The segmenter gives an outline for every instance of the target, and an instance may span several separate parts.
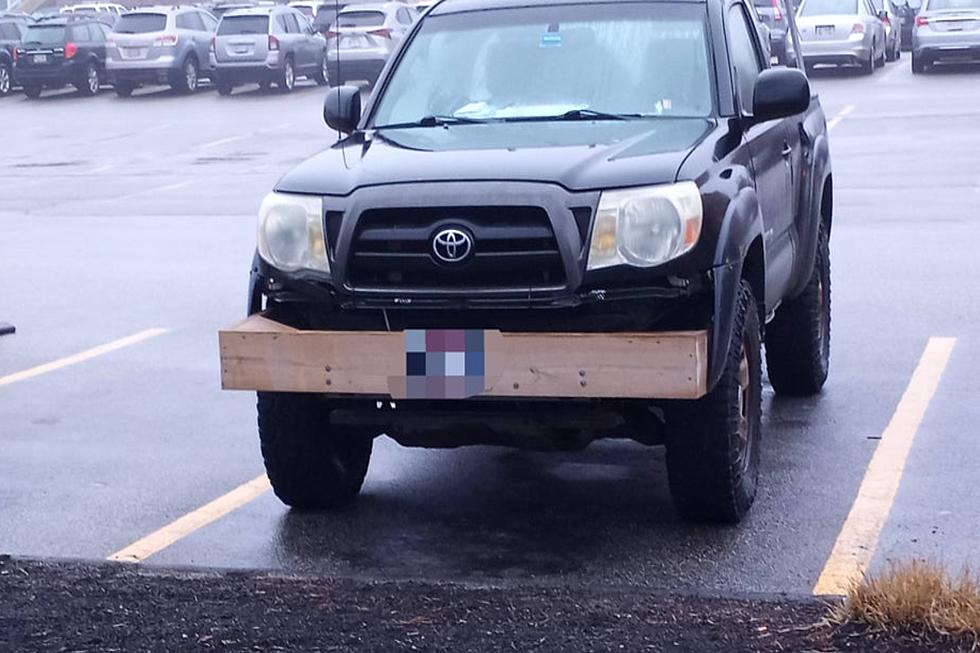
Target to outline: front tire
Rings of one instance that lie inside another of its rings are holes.
[[[258,392],[258,427],[262,452],[268,477],[279,500],[294,508],[319,509],[337,508],[352,502],[359,493],[368,468],[375,434],[360,432],[355,428],[330,425],[331,406],[328,399],[312,394]]]
[[[790,396],[809,396],[820,392],[828,376],[829,366],[831,311],[831,288],[829,240],[822,223],[818,231],[818,248],[810,280],[801,295],[782,304],[766,328],[766,357],[769,380],[776,394]]]
[[[319,71],[314,75],[314,79],[319,86],[324,86],[329,84],[329,74],[327,58],[325,52],[324,54]]]
[[[6,63],[0,63],[0,97],[6,96],[11,92],[12,84],[12,73],[10,65]]]
[[[43,88],[42,86],[30,85],[24,85],[23,88],[24,93],[28,98],[33,99],[39,98],[42,92]]]
[[[761,336],[757,305],[750,286],[744,279],[739,288],[727,361],[720,380],[707,395],[695,401],[679,405],[668,414],[667,467],[669,484],[677,512],[687,520],[731,524],[737,523],[746,515],[754,500],[758,484],[761,425]]]

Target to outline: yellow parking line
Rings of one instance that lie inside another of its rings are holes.
[[[829,131],[833,129],[848,115],[854,110],[854,105],[847,105],[827,123],[827,130]]]
[[[81,352],[15,373],[0,377],[0,386],[11,384],[71,366],[132,345],[167,332],[166,328],[150,328],[114,341],[85,350]]]
[[[270,487],[267,477],[263,474],[243,484],[220,497],[181,517],[109,556],[107,560],[137,563],[164,549],[197,530],[215,521],[234,510],[250,502],[267,491]]]
[[[843,595],[851,585],[862,578],[873,556],[881,532],[893,504],[904,470],[911,445],[947,364],[956,339],[934,337],[929,340],[905,391],[875,450],[855,499],[830,555],[813,589],[815,595]]]

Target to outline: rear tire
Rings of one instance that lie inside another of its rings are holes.
[[[816,257],[810,280],[801,295],[782,304],[766,328],[766,357],[769,380],[777,395],[794,396],[809,396],[820,392],[827,378],[829,369],[831,311],[831,288],[829,240],[822,223],[818,230],[818,241]]]
[[[875,65],[874,44],[869,54],[867,60],[861,63],[860,68],[861,74],[866,75],[872,75],[876,66]]]
[[[114,90],[117,96],[121,98],[127,98],[131,96],[135,88],[134,84],[127,82],[116,82],[114,86]]]
[[[262,452],[268,477],[276,496],[290,507],[314,509],[337,508],[352,502],[359,493],[367,471],[373,445],[373,433],[360,432],[356,429],[329,424],[331,403],[320,395],[308,394],[259,392],[258,397],[258,427]]]
[[[39,98],[42,92],[43,87],[39,86],[29,85],[24,85],[23,88],[24,94],[29,98],[34,99]]]
[[[0,97],[6,96],[11,92],[12,84],[12,71],[10,65],[7,63],[0,63]]]
[[[195,59],[188,57],[184,62],[172,85],[173,90],[182,94],[188,94],[193,93],[197,90],[199,78],[199,68]]]
[[[677,511],[686,520],[733,524],[737,523],[746,515],[754,500],[758,483],[761,424],[761,338],[757,305],[750,286],[744,279],[739,286],[727,363],[720,380],[710,393],[698,400],[680,404],[668,414],[667,467],[669,484]]]
[[[898,57],[898,53],[899,49],[897,42],[890,51],[886,51],[885,57],[887,62],[894,62]]]
[[[293,63],[291,59],[287,58],[279,75],[277,82],[277,86],[280,92],[285,93],[289,93],[293,90],[295,83],[295,71]]]
[[[101,80],[98,68],[94,63],[88,63],[84,69],[82,77],[76,82],[75,86],[79,94],[83,96],[93,96],[97,94],[101,84]]]
[[[880,58],[875,59],[874,64],[876,68],[880,68],[884,67],[886,62],[887,56],[887,45],[883,49]]]
[[[220,96],[230,96],[233,92],[234,86],[229,83],[217,83],[217,90]]]
[[[911,69],[913,74],[922,74],[926,72],[926,63],[920,56],[916,56],[913,52],[911,60]]]

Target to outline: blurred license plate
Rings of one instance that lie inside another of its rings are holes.
[[[33,55],[33,63],[38,64],[48,63],[48,56],[45,54]]]
[[[146,48],[122,48],[121,51],[123,58],[128,59],[134,59],[141,58],[145,57],[147,50]]]
[[[367,40],[365,37],[357,36],[346,36],[342,42],[341,47],[352,48],[362,48],[367,46]]]
[[[834,36],[835,28],[832,24],[828,26],[817,26],[815,29],[815,33],[817,37],[826,38]]]
[[[246,45],[242,47],[237,47],[234,49],[234,53],[237,54],[243,55],[245,54],[249,54],[249,49]]]

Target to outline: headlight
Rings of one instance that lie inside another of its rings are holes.
[[[602,192],[593,229],[587,269],[592,270],[622,264],[640,267],[651,267],[662,264],[687,252],[697,243],[701,230],[703,210],[699,189],[694,182],[682,182],[677,184]]]
[[[322,203],[320,197],[277,193],[273,192],[266,196],[262,203],[259,213],[257,242],[260,256],[275,268],[284,271],[310,270],[330,272],[323,229]]]

